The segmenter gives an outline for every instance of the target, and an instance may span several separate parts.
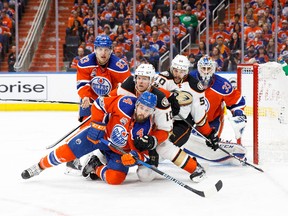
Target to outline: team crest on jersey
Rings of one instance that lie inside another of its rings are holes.
[[[119,124],[117,124],[113,127],[112,132],[110,137],[112,142],[113,143],[118,146],[120,147],[124,147],[126,144],[128,137],[128,133],[126,129],[126,128]]]
[[[95,93],[99,96],[105,96],[109,94],[112,88],[112,86],[110,82],[107,78],[103,77],[95,76],[91,81],[91,87]]]
[[[127,118],[123,117],[120,119],[120,123],[124,126],[127,124],[128,120]]]
[[[198,82],[197,84],[197,88],[200,90],[204,90],[204,87],[201,82]]]
[[[162,106],[164,107],[168,107],[170,103],[169,102],[167,98],[165,96],[161,101]]]

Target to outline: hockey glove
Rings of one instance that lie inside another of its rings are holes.
[[[124,154],[121,156],[121,161],[124,166],[126,166],[130,167],[136,165],[137,161],[137,158],[138,160],[140,156],[139,155],[136,151],[132,150],[130,153]]]
[[[89,130],[88,128],[87,139],[90,141],[94,144],[98,144],[99,140],[104,137],[106,126],[107,125],[101,122],[94,122],[92,121]]]
[[[206,145],[211,148],[215,151],[217,150],[219,146],[218,147],[218,142],[220,141],[219,137],[216,134],[215,128],[214,130],[213,128],[211,132],[207,137],[208,140],[206,141]]]
[[[147,162],[148,164],[153,165],[156,167],[158,167],[159,161],[159,156],[157,152],[156,153],[156,149],[152,149],[154,150],[149,150],[149,160]]]
[[[243,111],[241,110],[235,110],[233,114],[233,117],[229,118],[231,124],[235,134],[235,138],[237,139],[241,138],[242,135],[247,122],[247,118]]]
[[[179,114],[180,110],[180,106],[177,99],[176,98],[176,97],[173,92],[170,97],[169,96],[168,100],[171,106],[172,111],[172,115],[175,116]]]
[[[142,137],[137,137],[134,141],[134,145],[136,148],[137,149],[141,152],[147,150],[151,150],[155,148],[156,148],[157,144],[157,140],[154,136],[146,135]]]

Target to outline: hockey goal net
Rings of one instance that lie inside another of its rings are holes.
[[[237,86],[240,90],[246,101],[246,105],[245,112],[248,118],[248,122],[241,141],[243,145],[253,145],[253,160],[255,164],[267,162],[288,162],[288,99],[287,95],[288,89],[288,77],[286,77],[281,64],[274,62],[270,62],[263,64],[240,64],[237,68]]]

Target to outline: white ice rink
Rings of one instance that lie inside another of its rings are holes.
[[[224,182],[223,189],[211,198],[203,198],[160,176],[152,182],[148,183],[139,182],[133,168],[124,184],[119,186],[112,186],[100,181],[89,181],[79,176],[69,176],[64,174],[65,168],[63,164],[53,168],[43,171],[40,175],[28,180],[23,180],[20,175],[23,170],[38,162],[40,158],[48,154],[51,150],[46,150],[46,146],[52,144],[72,129],[78,125],[76,112],[0,112],[1,154],[0,159],[1,163],[0,192],[0,216],[135,216],[189,216],[241,216],[245,215],[252,216],[286,216],[288,211],[288,163],[264,164],[260,166],[266,173],[262,173],[248,166],[240,167],[224,166],[216,164],[210,164],[207,174],[208,178],[199,184],[192,183],[189,179],[189,175],[170,163],[160,164],[159,169],[197,189],[202,189],[210,187],[220,179]],[[251,148],[249,148],[248,161],[252,163]]]

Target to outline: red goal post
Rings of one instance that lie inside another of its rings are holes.
[[[246,102],[245,112],[251,125],[248,132],[247,130],[243,133],[250,134],[250,138],[243,136],[242,139],[242,144],[245,142],[253,142],[253,163],[258,164],[268,160],[273,161],[281,160],[288,161],[288,136],[284,133],[288,134],[287,122],[288,98],[286,92],[286,87],[288,86],[288,82],[283,70],[281,64],[274,62],[270,62],[263,64],[239,64],[237,67],[237,87],[245,98]]]

